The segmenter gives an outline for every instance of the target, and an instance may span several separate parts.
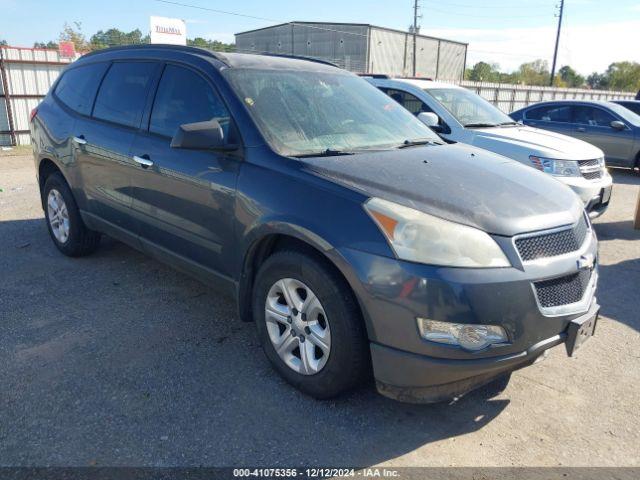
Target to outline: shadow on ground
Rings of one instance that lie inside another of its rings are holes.
[[[232,465],[351,465],[366,466],[389,460],[429,443],[450,439],[480,429],[503,411],[509,401],[485,398],[483,392],[471,394],[452,405],[419,406],[402,404],[382,398],[369,385],[336,401],[317,402],[288,386],[273,372],[258,345],[252,324],[242,324],[235,316],[232,302],[197,282],[117,242],[105,238],[98,253],[77,260],[64,257],[52,246],[42,219],[0,222],[0,267],[4,273],[0,289],[0,378],[4,379],[0,401],[0,459],[4,465],[151,465],[155,466]]]

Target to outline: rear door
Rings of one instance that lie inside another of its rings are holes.
[[[631,164],[632,158],[632,148],[634,140],[633,131],[627,126],[625,122],[610,112],[596,106],[584,105],[578,105],[573,107],[573,136],[590,143],[600,148],[604,151],[607,162],[618,165],[622,165]],[[625,129],[619,130],[612,127],[610,123],[617,120],[625,124]]]
[[[136,132],[140,126],[146,100],[152,83],[160,67],[158,63],[138,61],[119,61],[111,64],[99,87],[92,111],[92,117],[83,117],[76,122],[74,137],[76,145],[76,157],[80,167],[89,214],[106,223],[107,227],[114,228],[122,233],[131,233],[136,229],[131,214],[132,197],[130,189],[132,172],[137,166],[131,157],[130,151]]]
[[[523,123],[530,126],[553,131],[571,136],[573,133],[573,127],[571,123],[571,106],[566,104],[551,104],[530,108],[524,112]]]
[[[219,121],[230,144],[239,142],[234,136],[229,112],[212,84],[197,71],[183,65],[167,64],[164,69],[148,117],[148,129],[136,135],[131,154],[146,161],[136,167],[132,180],[133,211],[137,219],[137,228],[144,247],[152,253],[166,258],[166,252],[172,253],[189,266],[201,267],[228,277],[222,258],[233,246],[234,208],[236,181],[240,160],[238,153],[203,150],[171,149],[171,140],[180,125],[214,119]]]

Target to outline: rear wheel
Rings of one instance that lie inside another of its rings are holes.
[[[82,256],[92,253],[98,246],[100,239],[100,234],[90,230],[84,225],[71,191],[63,177],[58,173],[54,173],[47,177],[42,193],[47,226],[52,239],[56,247],[64,254],[70,256]]]
[[[307,394],[323,399],[333,397],[355,386],[369,376],[369,349],[359,309],[346,282],[322,261],[309,255],[294,251],[282,251],[270,256],[259,270],[256,279],[253,298],[253,310],[258,332],[263,349],[276,370],[290,383]]]

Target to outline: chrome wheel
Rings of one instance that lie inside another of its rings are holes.
[[[321,371],[329,358],[331,346],[331,338],[328,320],[320,301],[310,288],[300,281],[289,278],[284,278],[273,284],[268,293],[265,306],[265,318],[268,335],[277,353],[287,366],[298,373],[305,375],[312,375]]]
[[[59,243],[65,243],[69,237],[70,228],[68,212],[66,204],[62,196],[59,191],[55,189],[51,189],[48,194],[47,203],[48,221],[54,236]]]

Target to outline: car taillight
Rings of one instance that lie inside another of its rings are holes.
[[[33,109],[32,109],[30,113],[30,122],[32,122],[36,116],[38,111],[37,107]]]

